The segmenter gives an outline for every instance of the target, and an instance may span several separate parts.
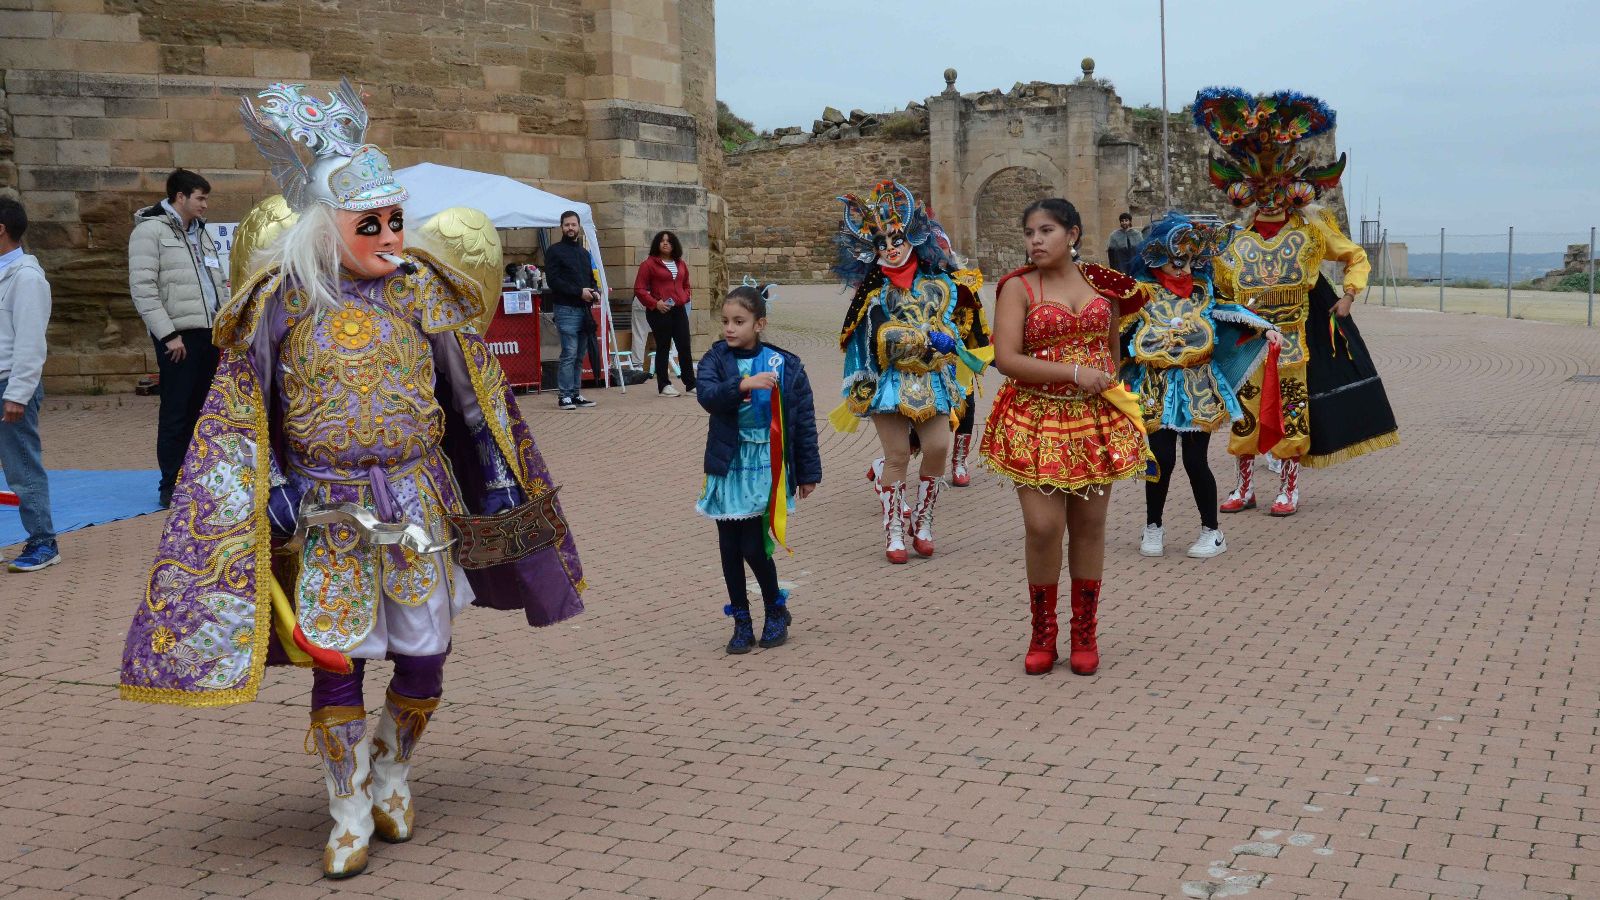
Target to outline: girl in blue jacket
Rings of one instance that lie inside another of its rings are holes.
[[[717,522],[721,562],[730,600],[723,612],[734,619],[734,633],[727,646],[728,654],[746,654],[756,642],[764,649],[784,644],[791,618],[786,608],[788,592],[779,589],[769,534],[782,541],[786,516],[793,509],[794,497],[807,498],[822,479],[811,387],[799,357],[761,340],[766,321],[769,288],[747,284],[734,288],[724,299],[721,316],[723,336],[700,361],[696,375],[698,401],[711,414],[704,461],[705,485],[695,508]],[[755,575],[763,595],[765,618],[759,643],[754,636],[744,571],[746,564]]]

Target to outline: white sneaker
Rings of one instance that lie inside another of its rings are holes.
[[[1160,557],[1164,555],[1164,528],[1158,525],[1148,524],[1144,527],[1139,553],[1143,556],[1150,557]]]
[[[675,397],[679,396],[678,390],[670,384],[660,388],[658,392],[660,396],[667,397]]]
[[[1226,540],[1222,532],[1218,529],[1202,528],[1198,540],[1186,551],[1189,557],[1202,559],[1218,556],[1227,550]]]

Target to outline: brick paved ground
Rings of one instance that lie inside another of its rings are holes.
[[[880,560],[875,507],[860,477],[873,445],[869,435],[825,435],[826,484],[799,512],[782,577],[795,585],[796,634],[787,647],[730,659],[711,527],[691,514],[705,426],[692,400],[607,392],[594,412],[558,413],[550,394],[523,401],[564,491],[590,576],[589,615],[542,633],[484,609],[463,614],[443,707],[420,750],[418,839],[376,849],[370,872],[336,891],[413,898],[477,895],[844,898],[1293,896],[1361,898],[1600,896],[1600,801],[1593,794],[1600,659],[1593,638],[1600,384],[1570,384],[1569,375],[1600,371],[1600,345],[1581,328],[1364,308],[1359,311],[1403,422],[1404,447],[1306,478],[1303,514],[1286,522],[1251,513],[1225,520],[1232,551],[1213,561],[1139,558],[1140,488],[1119,486],[1113,503],[1100,675],[1027,678],[1020,519],[1009,491],[990,477],[946,496],[936,559],[891,568]],[[65,536],[68,563],[35,576],[1,576],[0,896],[316,896],[335,889],[317,878],[325,821],[314,760],[301,751],[308,678],[276,672],[258,704],[198,713],[115,700],[115,664],[160,523],[149,517]],[[154,405],[143,398],[91,398],[53,406],[45,421],[50,464],[59,467],[150,465]],[[807,357],[820,395],[837,387],[837,357],[829,341],[843,302],[831,291],[795,289],[781,305],[774,336]],[[1180,551],[1197,523],[1181,483],[1169,503],[1169,528]]]

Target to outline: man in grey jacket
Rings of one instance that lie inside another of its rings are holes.
[[[22,523],[29,536],[23,551],[8,564],[11,572],[37,571],[60,561],[51,515],[48,479],[43,463],[38,418],[43,396],[41,381],[46,352],[46,332],[51,310],[51,288],[35,257],[22,252],[20,243],[28,224],[25,210],[19,201],[0,195],[0,396],[4,397],[0,417],[0,462],[9,490],[18,496]]]
[[[161,471],[159,495],[162,507],[170,505],[172,491],[218,363],[218,353],[212,342],[211,323],[228,297],[223,269],[215,242],[205,228],[204,215],[211,185],[197,173],[177,168],[167,179],[167,200],[135,212],[135,226],[129,240],[129,287],[132,300],[152,337],[156,351],[161,385],[156,458]]]

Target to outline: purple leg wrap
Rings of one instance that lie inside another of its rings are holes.
[[[447,653],[426,656],[392,655],[395,669],[390,688],[396,694],[413,699],[430,699],[442,696],[443,671]]]
[[[362,687],[365,659],[352,659],[353,669],[352,673],[345,675],[329,672],[319,669],[313,671],[313,678],[311,708],[314,710],[332,706],[341,706],[364,707]]]

